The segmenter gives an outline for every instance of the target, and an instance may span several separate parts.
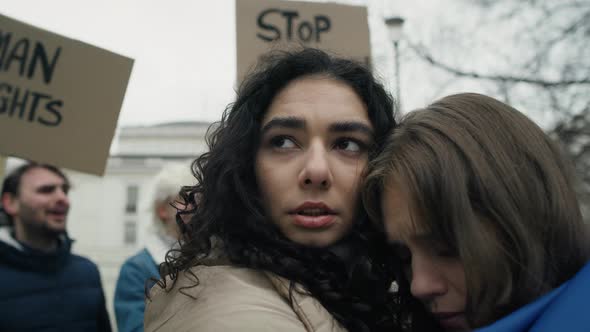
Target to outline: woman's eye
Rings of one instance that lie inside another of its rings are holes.
[[[436,250],[436,255],[440,257],[453,258],[457,256],[455,252],[451,249],[446,248],[442,249]]]
[[[363,150],[364,146],[365,145],[355,140],[349,139],[341,139],[336,142],[335,147],[337,149],[343,150],[351,152],[359,152]]]
[[[291,149],[296,147],[296,145],[292,139],[286,136],[275,136],[277,137],[273,137],[270,141],[271,146],[275,148],[284,149]]]
[[[435,242],[432,246],[431,248],[434,254],[435,255],[439,257],[448,258],[454,258],[458,256],[458,255],[455,249],[443,243],[437,242]]]

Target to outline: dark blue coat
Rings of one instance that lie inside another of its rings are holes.
[[[0,238],[0,331],[111,331],[111,329],[98,269],[95,264],[85,258],[70,253],[72,241],[68,237],[63,238],[57,251],[53,253],[46,253],[33,249],[5,235],[9,233],[4,229]]]
[[[512,313],[489,326],[476,330],[478,332],[553,332],[557,331],[570,332],[585,332],[590,331],[590,311],[588,308],[588,298],[590,298],[590,262],[570,280],[542,297]]]

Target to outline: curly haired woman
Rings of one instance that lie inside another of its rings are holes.
[[[389,291],[395,276],[383,235],[370,224],[360,202],[359,191],[368,161],[376,155],[389,131],[395,124],[392,99],[364,65],[311,49],[287,52],[276,52],[262,59],[258,67],[240,86],[237,99],[225,112],[220,122],[214,125],[208,139],[210,151],[197,159],[192,165],[198,184],[184,191],[185,203],[193,208],[190,221],[185,223],[179,218],[184,235],[180,250],[169,255],[162,281],[151,290],[145,319],[146,331],[393,331],[408,327],[414,306],[412,300],[402,292]]]

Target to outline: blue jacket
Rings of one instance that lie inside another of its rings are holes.
[[[0,232],[0,331],[111,331],[111,329],[98,269],[95,264],[85,258],[70,253],[72,241],[66,236],[62,238],[56,252],[46,253],[29,247],[12,238],[7,227],[3,227]]]
[[[115,292],[114,304],[117,323],[119,332],[134,332],[143,331],[144,314],[145,306],[145,293],[146,281],[148,289],[154,283],[149,281],[151,277],[159,279],[158,266],[147,250],[143,248],[140,252],[126,260],[121,269],[118,279]]]
[[[478,332],[553,332],[557,331],[572,332],[585,332],[590,331],[590,311],[587,303],[590,296],[590,263],[589,263],[581,270],[569,281],[533,302],[525,306],[492,324],[486,327],[476,330]]]

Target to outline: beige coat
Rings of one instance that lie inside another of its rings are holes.
[[[288,281],[273,274],[245,268],[240,268],[227,265],[218,266],[199,266],[191,270],[199,279],[199,284],[193,288],[196,279],[188,272],[180,273],[176,285],[168,292],[155,284],[150,293],[151,300],[147,299],[144,324],[146,332],[182,331],[217,332],[221,331],[260,332],[342,332],[346,331],[317,300],[310,296],[294,292],[294,304],[293,309],[288,302]]]

